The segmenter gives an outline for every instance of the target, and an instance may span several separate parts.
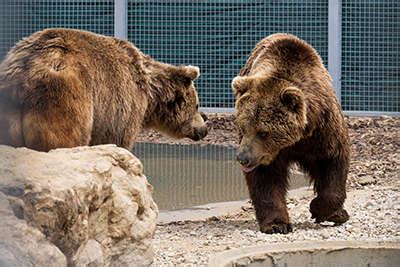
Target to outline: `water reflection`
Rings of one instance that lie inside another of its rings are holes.
[[[142,162],[144,166],[144,171],[149,181],[154,186],[154,198],[156,202],[161,210],[169,210],[180,209],[208,203],[230,201],[248,199],[248,194],[247,187],[243,176],[238,165],[235,160],[236,149],[230,147],[218,145],[178,145],[147,143],[136,143],[133,152]],[[304,179],[291,179],[298,183],[292,185],[294,188],[304,185]]]

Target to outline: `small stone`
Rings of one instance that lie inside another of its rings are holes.
[[[330,237],[331,235],[330,234],[326,232],[322,232],[321,235],[324,239],[326,239]]]
[[[220,217],[219,219],[217,216],[213,216],[208,218],[207,217],[207,221],[220,221]]]
[[[368,201],[367,203],[366,201],[365,207],[369,209],[371,209],[374,205],[375,207],[376,203],[372,201]]]
[[[358,180],[358,182],[359,184],[364,186],[367,185],[375,184],[376,182],[376,181],[373,177],[369,176],[364,176]]]
[[[196,234],[196,232],[195,231],[191,231],[190,234],[191,236],[195,236]]]

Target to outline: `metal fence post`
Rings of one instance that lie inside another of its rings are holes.
[[[341,23],[342,17],[341,10],[342,0],[329,0],[328,9],[328,69],[331,75],[333,80],[333,84],[339,103],[341,102],[341,36]]]
[[[127,39],[128,35],[128,25],[127,27],[128,21],[128,0],[114,0],[114,36],[117,38],[123,39]]]

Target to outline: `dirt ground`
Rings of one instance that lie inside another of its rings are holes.
[[[349,129],[349,133],[351,141],[351,161],[348,184],[351,187],[359,188],[364,185],[369,184],[377,184],[383,185],[391,183],[399,178],[400,154],[400,118],[386,117],[346,117],[346,122]],[[195,144],[193,143],[224,145],[234,147],[238,147],[238,139],[233,114],[207,114],[208,118],[207,124],[209,129],[209,133],[203,140],[196,142],[186,139],[177,140],[164,136],[156,131],[145,131],[141,133],[138,141],[143,141],[160,143],[181,144]]]

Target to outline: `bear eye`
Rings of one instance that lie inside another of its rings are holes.
[[[268,132],[261,132],[257,133],[258,137],[262,138],[260,139],[265,139],[269,136]]]

